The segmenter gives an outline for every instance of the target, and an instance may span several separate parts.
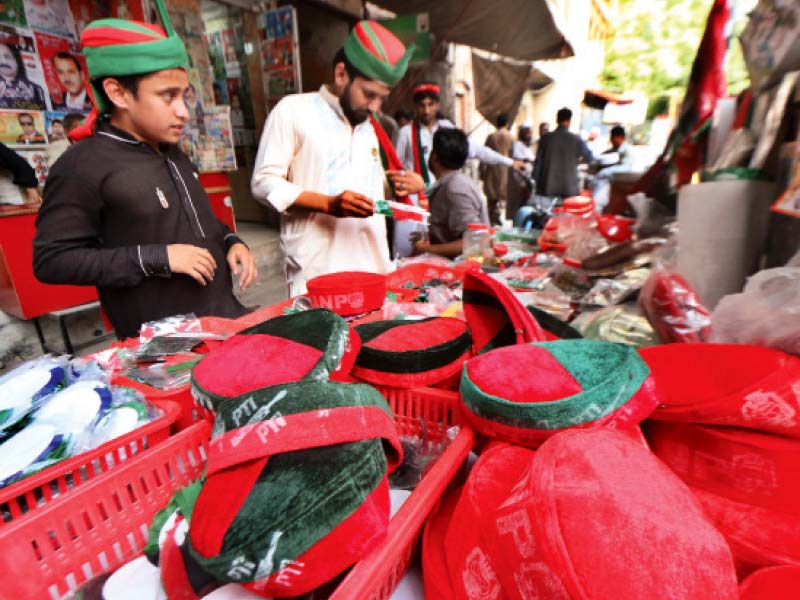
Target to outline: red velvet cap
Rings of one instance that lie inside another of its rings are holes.
[[[445,542],[445,536],[453,514],[459,500],[461,488],[457,488],[443,499],[437,511],[429,517],[424,529],[422,539],[422,567],[425,595],[427,597],[442,600],[456,600],[446,559]]]
[[[405,388],[436,385],[451,379],[458,374],[466,360],[470,357],[471,339],[469,329],[463,320],[452,318],[435,317],[410,321],[377,321],[358,325],[355,329],[363,343],[351,375],[361,380],[376,385]]]
[[[740,572],[749,572],[757,568],[781,564],[792,564],[800,567],[800,516],[778,512],[735,501],[696,488],[692,489],[708,516],[727,541]]]
[[[777,566],[759,570],[752,574],[743,581],[740,587],[740,600],[796,600],[800,594],[800,567],[794,566]]]
[[[274,318],[244,330],[230,338],[209,353],[194,366],[192,373],[192,394],[196,402],[213,411],[218,403],[227,398],[232,398],[270,385],[299,381],[305,379],[347,381],[361,342],[352,328],[339,316],[325,309],[315,309]]]
[[[656,388],[648,368],[632,348],[619,344],[582,339],[518,345],[497,349],[472,359],[465,365],[460,388],[464,405],[464,417],[474,429],[492,438],[532,447],[558,432],[568,428],[581,427],[634,428],[651,413],[658,403]],[[510,376],[510,370],[526,373],[524,377]]]
[[[651,421],[646,424],[644,431],[654,453],[688,484],[731,499],[776,511],[800,515],[800,469],[797,464],[800,453],[800,440],[738,428]]]
[[[729,548],[720,533],[710,523],[689,489],[642,445],[617,432],[599,429],[567,431],[554,436],[537,451],[524,488],[529,497],[527,511],[536,541],[548,565],[561,579],[572,597],[598,600],[631,598],[736,599],[738,595],[734,565]]]
[[[516,297],[509,287],[481,271],[467,271],[464,276],[463,307],[465,317],[472,333],[474,353],[480,354],[499,347],[545,340],[545,334],[533,317]]]
[[[660,405],[653,415],[652,419],[736,426],[800,438],[800,358],[767,347],[730,344],[699,344],[667,344],[640,349],[640,354],[651,369],[661,395]]]
[[[352,316],[380,309],[383,305],[386,292],[386,275],[366,272],[336,272],[312,278],[307,282],[308,296],[313,306],[319,308],[327,308],[343,316]]]

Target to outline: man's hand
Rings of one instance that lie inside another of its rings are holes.
[[[512,167],[517,170],[524,173],[526,164],[525,161],[521,160],[514,160],[512,164]]]
[[[416,256],[419,255],[424,254],[430,251],[430,247],[431,245],[430,241],[426,240],[421,240],[413,243],[412,255]]]
[[[361,194],[347,190],[336,196],[330,196],[328,204],[327,213],[333,216],[340,217],[352,217],[365,218],[374,215],[374,204],[372,200]]]
[[[38,204],[42,203],[41,202],[41,197],[39,193],[38,188],[26,188],[26,193],[28,203]]]
[[[212,255],[207,249],[187,244],[171,244],[167,246],[167,252],[170,270],[174,273],[180,273],[188,275],[204,286],[213,279],[217,265]]]
[[[257,278],[258,274],[254,258],[248,247],[241,243],[237,243],[232,245],[227,254],[227,260],[231,270],[234,275],[239,275],[239,287],[243,290],[250,286]]]
[[[386,173],[393,185],[396,197],[404,197],[410,194],[416,194],[424,189],[424,178],[414,171],[402,170],[387,170]]]

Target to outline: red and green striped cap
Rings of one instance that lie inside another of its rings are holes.
[[[142,22],[117,19],[100,19],[89,24],[81,35],[81,42],[91,81],[106,77],[145,74],[175,68],[188,69],[188,57],[184,44],[174,31],[162,0],[156,0],[155,4],[165,28]],[[93,101],[94,108],[82,127],[75,130],[76,134],[69,136],[74,140],[91,135],[96,118],[109,110],[95,85],[90,85],[90,95]]]
[[[372,20],[364,20],[357,23],[351,31],[344,45],[344,52],[348,60],[356,69],[369,78],[379,81],[391,86],[395,85],[404,75],[414,50],[413,44],[407,49],[395,35],[383,26]]]

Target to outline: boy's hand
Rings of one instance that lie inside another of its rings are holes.
[[[217,265],[212,255],[207,249],[187,244],[171,244],[166,247],[167,251],[169,266],[172,273],[180,273],[188,275],[204,286],[213,279]]]
[[[248,248],[243,243],[235,243],[229,250],[227,256],[227,260],[231,270],[234,275],[239,275],[239,287],[243,290],[250,286],[257,278],[258,274],[254,257]]]

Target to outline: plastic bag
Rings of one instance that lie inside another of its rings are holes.
[[[460,426],[453,426],[447,429],[444,436],[436,441],[429,440],[423,423],[422,435],[401,436],[400,440],[403,448],[403,462],[392,474],[389,479],[390,487],[396,489],[414,490],[434,462],[439,459],[451,442],[456,438],[460,431]]]
[[[604,237],[595,229],[587,229],[577,231],[572,238],[570,245],[565,253],[565,257],[581,261],[585,259],[598,254],[608,247],[608,243]]]
[[[606,308],[595,311],[582,313],[570,324],[585,338],[626,344],[636,347],[652,346],[659,342],[651,326],[638,307],[634,305],[621,305]]]
[[[157,336],[165,336],[179,332],[202,332],[202,326],[200,320],[192,313],[181,315],[176,315],[155,321],[145,323],[141,326],[139,340],[141,344]]]
[[[56,357],[46,355],[26,362],[0,377],[0,434],[12,427],[40,406],[52,394],[56,392],[66,385],[68,380],[69,361],[66,356]]]
[[[582,306],[604,307],[620,304],[639,291],[650,275],[650,269],[642,268],[624,272],[614,279],[603,279],[597,280],[591,290],[584,296],[579,301]]]
[[[712,330],[711,341],[723,343],[740,343],[766,346],[800,356],[800,267],[783,267],[761,271],[749,279],[742,293],[725,296],[719,303],[711,316]]]
[[[711,331],[711,322],[710,313],[702,303],[689,283],[678,273],[659,266],[653,271],[640,292],[639,303],[648,320],[662,342],[704,342],[709,340]]]

